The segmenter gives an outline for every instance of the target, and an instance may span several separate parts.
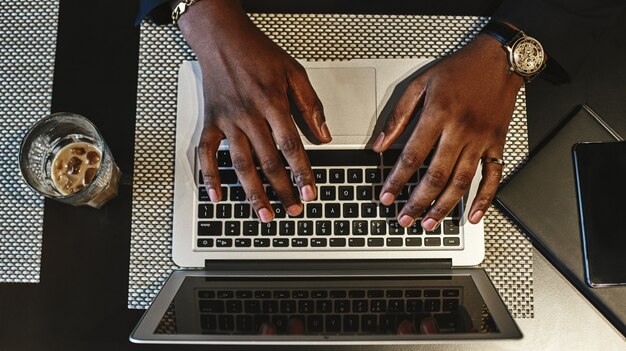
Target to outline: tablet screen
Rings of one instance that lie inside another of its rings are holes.
[[[626,284],[626,142],[611,142],[609,143],[581,143],[576,145],[574,154],[577,182],[580,218],[583,236],[583,249],[585,258],[586,280],[593,288],[607,285]]]

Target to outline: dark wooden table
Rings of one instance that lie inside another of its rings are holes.
[[[52,201],[46,201],[45,206],[41,282],[37,284],[0,284],[0,350],[176,350],[189,348],[134,345],[128,341],[128,335],[144,311],[127,310],[128,269],[131,217],[131,186],[123,185],[119,197],[99,211],[71,207]],[[139,31],[132,25],[139,5],[131,0],[61,0],[52,107],[53,112],[70,111],[90,117],[101,130],[123,172],[128,176],[132,175]],[[616,35],[623,31],[625,18],[599,42],[599,50],[590,53],[588,62],[572,84],[557,87],[539,79],[527,87],[530,145],[536,145],[545,134],[580,103],[588,103],[621,133],[626,133],[626,37]],[[249,12],[374,13],[471,15],[489,15],[498,4],[492,1],[327,1],[259,1],[245,1]]]

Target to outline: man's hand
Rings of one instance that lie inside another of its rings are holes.
[[[406,227],[412,225],[417,218],[423,217],[421,224],[424,229],[433,230],[458,202],[470,186],[481,156],[502,158],[505,139],[518,91],[523,83],[523,78],[509,71],[507,58],[499,42],[490,36],[482,34],[464,48],[444,59],[412,81],[395,107],[382,132],[374,143],[374,151],[383,152],[396,140],[419,108],[423,107],[419,120],[393,169],[383,185],[380,198],[382,203],[388,205],[392,203],[412,174],[416,172],[434,146],[436,150],[429,168],[398,215],[399,224]],[[483,176],[477,194],[469,213],[469,221],[474,224],[479,222],[493,199],[502,175],[502,165],[494,163],[484,163],[482,172]]]
[[[216,160],[216,152],[222,139],[228,139],[233,166],[245,191],[247,198],[261,220],[268,223],[274,215],[255,165],[255,159],[290,215],[299,215],[303,208],[300,200],[309,201],[316,197],[314,176],[295,124],[294,119],[312,143],[328,143],[331,139],[321,103],[309,81],[304,68],[260,31],[245,14],[238,0],[201,0],[191,6],[181,17],[178,22],[183,34],[197,56],[202,70],[205,108],[204,126],[199,146],[199,157],[205,185],[211,201],[217,202],[221,197],[220,182]],[[299,190],[299,196],[295,192],[292,183],[279,154],[277,145],[286,158]]]

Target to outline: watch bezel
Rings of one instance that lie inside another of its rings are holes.
[[[545,68],[545,64],[546,58],[544,49],[540,42],[534,38],[529,36],[524,35],[522,31],[519,37],[514,39],[512,45],[505,45],[507,49],[508,53],[508,57],[511,70],[520,75],[526,78],[531,78],[535,76]],[[518,62],[515,57],[515,50],[523,43],[530,43],[537,48],[539,53],[537,56],[540,56],[538,61],[541,61],[531,70],[526,70],[520,67]]]

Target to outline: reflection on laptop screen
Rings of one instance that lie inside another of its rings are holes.
[[[154,332],[160,334],[258,335],[263,330],[274,335],[334,336],[420,334],[454,334],[499,333],[498,328],[470,276],[450,276],[370,279],[356,278],[307,278],[299,280],[252,278],[248,280],[198,277],[190,276],[185,279]]]

